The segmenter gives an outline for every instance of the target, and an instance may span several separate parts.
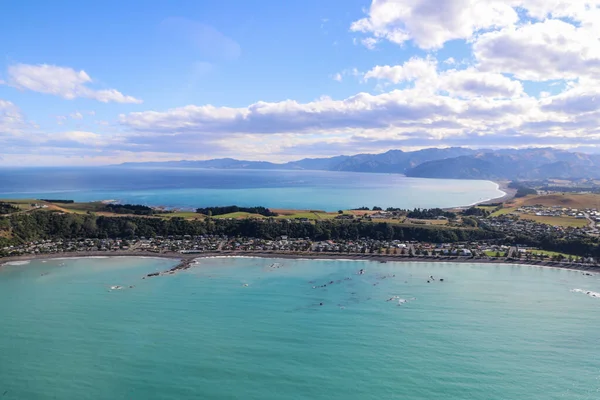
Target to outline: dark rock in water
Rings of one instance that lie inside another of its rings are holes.
[[[318,305],[323,306],[323,303],[322,302]]]
[[[441,282],[444,282],[444,279],[442,278],[438,280]]]
[[[147,277],[151,277],[158,276],[161,274],[158,272],[154,272],[156,273],[151,273],[147,274]]]
[[[427,279],[427,283],[430,283],[429,279],[428,281]]]

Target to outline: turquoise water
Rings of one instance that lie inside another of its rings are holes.
[[[579,272],[518,266],[463,264],[399,263],[214,258],[201,260],[199,265],[179,274],[142,280],[144,273],[167,269],[174,261],[155,259],[115,258],[36,261],[29,264],[0,267],[0,396],[4,399],[182,399],[493,399],[600,399],[600,300],[572,289],[600,291],[600,278],[584,276]],[[110,290],[113,285],[125,286],[123,290]],[[431,274],[437,280],[426,283]]]
[[[127,203],[184,208],[231,205],[248,206],[262,206],[275,208],[312,209],[332,211],[368,206],[395,207],[410,209],[418,207],[422,208],[463,206],[503,196],[504,192],[498,190],[498,185],[490,181],[470,180],[450,180],[409,178],[396,174],[383,174],[319,171],[231,170],[152,168],[97,167],[91,168],[0,168],[0,198],[70,199],[78,201],[116,200]]]

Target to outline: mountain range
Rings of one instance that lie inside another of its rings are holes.
[[[600,178],[600,154],[590,154],[547,148],[488,150],[478,150],[456,147],[450,148],[431,148],[408,152],[400,150],[392,150],[378,154],[361,154],[350,156],[338,156],[326,158],[308,158],[285,163],[274,163],[263,161],[248,161],[225,158],[200,161],[179,161],[132,163],[125,163],[120,166],[139,166],[223,169],[268,169],[291,170],[316,170],[383,173],[398,173],[411,177],[469,179],[509,179],[513,180],[563,178]]]

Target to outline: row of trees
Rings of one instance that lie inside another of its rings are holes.
[[[107,204],[103,207],[106,211],[119,214],[124,214],[145,215],[147,216],[156,214],[157,212],[153,208],[146,206],[142,205],[122,204]]]
[[[517,189],[516,193],[515,194],[515,198],[526,197],[524,196],[531,195],[536,195],[537,191],[524,184],[520,182],[514,181],[513,181],[509,183],[508,187],[513,189]]]
[[[0,214],[8,214],[16,212],[20,210],[18,207],[13,205],[13,204],[2,202],[0,202]]]
[[[241,207],[233,205],[231,206],[196,208],[196,212],[202,214],[210,216],[214,216],[228,214],[238,212],[244,212],[253,214],[257,214],[268,217],[275,216],[279,215],[266,208],[261,206],[253,207]]]
[[[415,209],[407,213],[407,217],[417,219],[434,219],[440,217],[445,217],[449,219],[456,219],[456,213],[452,212],[446,211],[440,208],[424,209],[415,208]]]
[[[369,238],[379,240],[411,240],[433,242],[450,242],[480,240],[498,238],[498,233],[477,229],[453,229],[433,227],[416,227],[385,223],[376,223],[359,221],[327,220],[305,223],[289,222],[285,220],[255,220],[251,219],[233,220],[212,219],[196,220],[186,220],[182,218],[146,218],[129,216],[117,217],[97,216],[93,214],[67,214],[39,211],[25,214],[17,214],[7,217],[0,218],[0,230],[11,231],[14,243],[42,239],[71,238],[126,238],[164,236],[200,235],[205,234],[250,237],[273,239],[283,235],[296,238],[309,238],[315,240],[341,239],[354,240],[361,238]]]

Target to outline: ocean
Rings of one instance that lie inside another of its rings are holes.
[[[0,168],[0,198],[67,199],[79,201],[117,200],[121,202],[175,208],[194,209],[198,207],[232,205],[334,211],[365,206],[396,207],[404,209],[465,206],[505,195],[494,182],[479,180],[452,180],[409,178],[396,174],[387,174],[317,171],[227,170],[172,168],[97,167],[81,168]]]
[[[600,275],[584,276],[581,272],[513,265],[306,260],[243,258],[201,258],[194,267],[178,274],[142,279],[146,273],[168,269],[175,260],[146,258],[83,258],[20,262],[0,267],[0,398],[5,399],[130,399],[241,399],[280,400],[303,399],[344,400],[385,399],[506,400],[599,399],[600,387],[600,358],[597,354],[600,336],[600,299],[589,296],[588,291],[600,292]]]

